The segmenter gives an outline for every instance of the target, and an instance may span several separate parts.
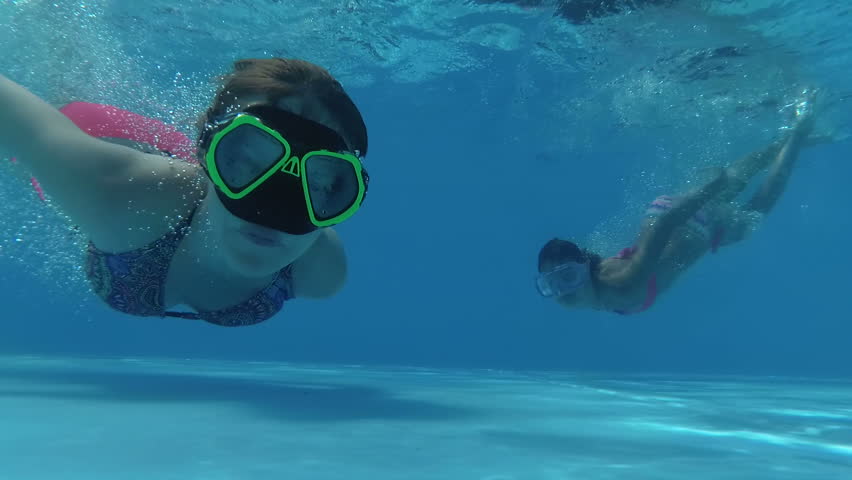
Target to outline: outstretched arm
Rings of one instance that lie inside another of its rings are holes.
[[[636,247],[636,252],[631,258],[627,268],[608,274],[600,279],[602,283],[614,288],[627,288],[644,281],[649,277],[676,228],[683,225],[712,199],[727,187],[729,179],[726,171],[722,170],[718,177],[703,187],[683,197],[669,210],[664,214],[654,219],[652,223],[641,232]]]
[[[139,218],[128,211],[131,203],[140,211],[171,212],[183,196],[192,195],[195,188],[193,175],[180,175],[179,166],[155,155],[147,155],[130,148],[103,141],[88,135],[58,110],[16,83],[0,74],[0,149],[13,156],[38,179],[45,191],[65,214],[101,248],[121,247],[123,241],[115,241],[116,232],[126,235],[129,227],[138,226]],[[156,229],[166,228],[158,224],[150,227]]]
[[[58,110],[21,86],[0,74],[0,146],[23,162],[32,172],[48,183],[67,183],[69,174],[78,174],[83,170],[90,169],[95,163],[99,167],[109,166],[116,167],[123,166],[122,158],[118,155],[105,165],[103,159],[81,154],[90,153],[91,149],[97,150],[104,144],[81,131],[76,125]],[[79,156],[74,163],[62,159],[69,156]]]
[[[85,228],[99,220],[98,205],[108,205],[110,198],[97,198],[108,192],[104,187],[107,179],[130,176],[128,173],[138,153],[130,149],[109,144],[87,135],[58,110],[24,88],[0,74],[0,148],[13,156],[31,173],[35,176],[64,211]]]
[[[805,119],[798,122],[793,133],[786,140],[769,166],[767,178],[757,191],[744,207],[745,210],[754,211],[764,214],[768,213],[775,205],[785,189],[799,155],[801,149],[812,127],[811,119]]]

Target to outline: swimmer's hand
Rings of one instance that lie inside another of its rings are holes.
[[[848,140],[851,136],[848,131],[839,131],[838,126],[822,121],[817,125],[816,119],[820,112],[825,109],[826,96],[822,90],[811,88],[803,91],[803,98],[796,104],[796,116],[792,127],[803,139],[803,146],[814,146],[822,144],[834,143]]]

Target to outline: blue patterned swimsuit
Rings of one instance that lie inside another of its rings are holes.
[[[200,311],[196,313],[167,311],[164,305],[164,286],[172,259],[187,232],[192,219],[191,215],[170,232],[147,246],[134,250],[115,254],[101,251],[90,243],[86,257],[86,274],[96,294],[115,310],[132,315],[145,316],[176,317],[202,320],[222,326],[243,326],[257,324],[270,318],[280,311],[285,301],[293,298],[291,266],[287,266],[279,272],[274,281],[251,298],[239,304],[218,311]]]

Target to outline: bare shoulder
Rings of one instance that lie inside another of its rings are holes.
[[[638,282],[633,272],[632,262],[636,261],[634,257],[622,259],[618,258],[610,258],[602,260],[597,277],[597,300],[599,309],[611,311],[628,310],[644,299],[647,288],[646,283]]]
[[[633,255],[628,258],[607,258],[602,260],[598,268],[596,279],[599,285],[603,290],[601,293],[608,297],[611,296],[619,297],[628,296],[638,287],[644,285],[644,281],[637,278],[636,272],[636,262],[641,261],[642,252],[640,248]]]
[[[91,227],[87,233],[94,244],[103,250],[116,252],[134,249],[148,244],[167,233],[180,219],[190,215],[204,196],[206,186],[201,169],[196,165],[178,159],[126,149],[126,154],[132,158],[129,166],[104,179],[101,190],[99,211],[104,221]]]
[[[122,177],[112,179],[123,188],[141,188],[145,190],[171,188],[197,190],[203,183],[203,171],[199,165],[177,158],[156,154],[136,152],[132,165]]]
[[[597,270],[597,281],[602,285],[608,287],[617,283],[618,279],[625,274],[629,266],[633,259],[607,258],[603,258],[600,263]]]
[[[347,274],[347,261],[343,244],[338,234],[331,227],[323,230],[317,240],[306,253],[293,264],[293,284],[296,297],[306,298],[328,298],[337,293],[344,285]]]

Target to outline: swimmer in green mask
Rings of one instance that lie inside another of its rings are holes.
[[[346,278],[347,264],[342,242],[332,227],[354,216],[366,198],[369,177],[362,162],[367,152],[367,131],[360,112],[339,83],[322,67],[300,60],[272,58],[237,61],[200,122],[200,136],[195,142],[157,122],[113,107],[76,102],[58,110],[8,79],[0,75],[0,145],[30,171],[53,203],[60,208],[90,241],[84,268],[95,292],[113,309],[132,315],[199,319],[225,327],[257,324],[275,315],[286,301],[296,298],[326,298],[341,290]],[[127,146],[146,142],[159,152]]]

